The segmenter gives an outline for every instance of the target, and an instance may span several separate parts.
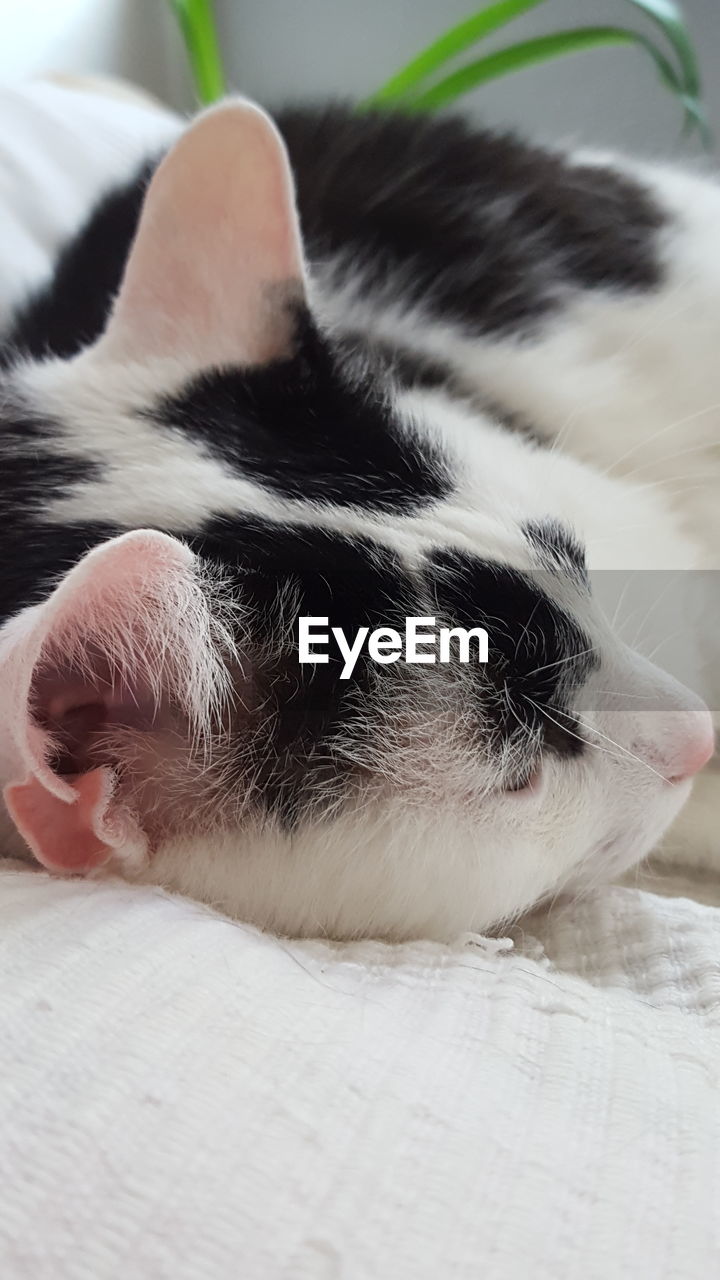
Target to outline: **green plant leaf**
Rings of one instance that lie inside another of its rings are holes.
[[[558,32],[519,43],[492,53],[463,67],[404,103],[405,108],[414,111],[431,111],[445,106],[481,84],[534,64],[581,51],[612,45],[636,46],[643,49],[652,59],[663,83],[680,99],[687,111],[701,110],[691,95],[687,94],[672,63],[650,40],[636,32],[622,27],[587,27]]]
[[[223,96],[227,90],[219,48],[211,0],[169,0],[178,19],[186,46],[198,98],[201,104],[206,105]]]
[[[702,91],[700,70],[694,47],[680,7],[672,0],[628,0],[632,5],[643,12],[660,28],[677,57],[683,89],[681,99],[685,108],[685,133],[689,132],[696,127],[705,146],[708,150],[712,145],[712,136],[702,104]]]
[[[445,63],[458,56],[482,39],[498,30],[526,12],[546,2],[546,0],[499,0],[468,17],[446,31],[403,67],[368,98],[363,105],[372,106],[399,103]]]
[[[546,0],[498,0],[451,28],[423,50],[362,103],[360,107],[391,106],[412,110],[433,110],[449,104],[468,91],[487,81],[545,60],[596,47],[614,44],[640,46],[653,60],[662,82],[680,101],[684,109],[684,133],[697,129],[706,148],[712,146],[712,138],[702,105],[700,72],[696,55],[680,6],[673,0],[628,0],[661,30],[677,60],[678,67],[649,37],[625,27],[585,27],[531,39],[490,54],[456,70],[433,84],[432,77],[443,65],[465,53],[470,47]]]
[[[671,0],[629,0],[629,2],[649,16],[662,31],[676,54],[681,68],[684,87],[690,95],[699,96],[701,89],[701,81],[699,67],[694,48],[680,7]]]

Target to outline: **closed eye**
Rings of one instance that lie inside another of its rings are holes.
[[[579,756],[587,745],[580,732],[579,722],[572,714],[553,707],[554,715],[537,704],[533,704],[541,715],[542,725],[542,736],[540,750],[535,752],[519,769],[512,772],[503,782],[502,789],[506,793],[527,794],[538,794],[544,774],[543,758],[547,752],[562,758],[573,758]],[[565,718],[565,724],[561,718],[556,719],[555,715]]]
[[[539,757],[535,762],[531,763],[527,768],[504,783],[502,790],[507,793],[520,796],[537,796],[542,789],[544,780],[544,771],[542,761]]]

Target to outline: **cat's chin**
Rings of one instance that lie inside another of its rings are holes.
[[[657,851],[689,800],[693,787],[693,781],[689,779],[682,782],[666,786],[657,810],[650,820],[642,820],[597,841],[569,877],[562,890],[563,896],[574,897],[625,877]]]

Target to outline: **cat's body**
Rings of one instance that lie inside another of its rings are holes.
[[[106,330],[151,169],[106,199],[61,259],[52,284],[17,312],[4,341],[2,620],[36,602],[89,549],[133,529],[158,529],[188,544],[203,570],[161,541],[117,542],[67,579],[57,599],[5,628],[4,664],[17,713],[2,769],[14,822],[42,862],[61,870],[109,867],[185,889],[259,923],[291,932],[447,936],[496,924],[546,896],[617,874],[650,849],[676,812],[710,746],[707,718],[697,701],[625,650],[589,595],[584,569],[630,571],[619,598],[651,571],[714,567],[717,538],[714,431],[720,394],[720,187],[683,174],[589,157],[565,158],[446,122],[430,123],[337,110],[278,115],[296,182],[304,263],[280,148],[260,115],[241,105],[204,118],[176,148],[153,182],[119,300]],[[489,667],[376,665],[362,658],[346,683],[336,662],[301,670],[294,645],[297,615],[328,616],[331,625],[401,627],[407,614],[488,627]],[[60,842],[47,829],[88,810]],[[675,476],[703,481],[692,504]]]

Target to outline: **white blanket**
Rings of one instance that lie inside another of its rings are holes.
[[[280,942],[156,890],[53,880],[40,873],[6,871],[0,878],[0,1187],[0,1274],[7,1280],[302,1280],[518,1280],[702,1280],[720,1274],[720,911],[683,900],[665,900],[628,889],[610,889],[504,950],[470,941],[459,946],[332,946]]]
[[[525,924],[509,946],[470,939],[454,947],[292,944],[272,939],[181,899],[115,882],[56,881],[39,872],[9,868],[0,872],[0,1275],[3,1280],[484,1280],[703,1280],[720,1272],[720,908],[619,887]],[[160,142],[176,122],[150,110],[36,85],[20,93],[0,92],[0,310],[47,269],[48,254],[80,217],[81,203],[122,156],[130,169],[151,136]]]

